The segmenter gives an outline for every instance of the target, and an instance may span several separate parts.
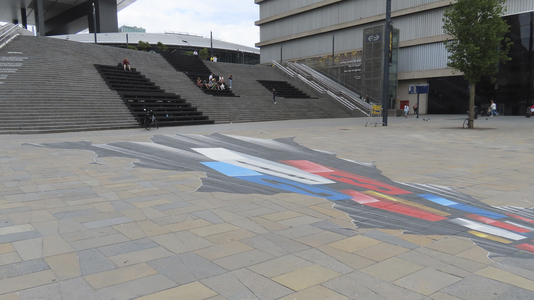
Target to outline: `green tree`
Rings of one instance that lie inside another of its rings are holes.
[[[445,47],[450,52],[448,67],[463,73],[464,77],[470,84],[469,117],[469,128],[474,128],[475,85],[480,81],[483,76],[491,76],[497,73],[499,63],[509,61],[508,53],[512,43],[505,36],[510,26],[501,17],[506,11],[505,0],[459,0],[445,10],[443,21],[443,28],[445,33],[451,35],[452,39],[445,41]]]
[[[146,52],[150,51],[152,47],[151,46],[148,42],[144,42],[140,40],[138,43],[138,46],[139,50]]]
[[[167,46],[160,42],[158,42],[157,45],[159,51],[162,52],[167,52],[168,50]]]
[[[207,49],[208,48],[205,48],[199,51],[199,56],[201,60],[205,60],[209,57],[209,53]]]
[[[126,47],[128,48],[126,49],[130,49],[132,50],[139,51],[137,50],[139,49],[134,46],[130,45]]]

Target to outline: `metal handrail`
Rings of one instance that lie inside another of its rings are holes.
[[[368,113],[371,109],[372,105],[366,102],[357,94],[352,91],[347,91],[339,84],[335,82],[329,78],[319,73],[310,67],[305,65],[301,64],[286,62],[287,66],[300,75],[306,78],[311,78],[311,81],[321,86],[325,89],[329,91],[333,94],[344,99],[336,99],[341,102],[348,101],[352,103],[351,110],[356,108],[368,116]]]
[[[13,24],[9,23],[1,27],[0,28],[0,49],[7,45],[9,42],[19,35],[18,31],[19,27]]]

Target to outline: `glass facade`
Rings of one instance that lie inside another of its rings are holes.
[[[359,94],[368,96],[374,102],[382,102],[383,62],[384,58],[383,37],[384,25],[364,29],[364,43],[363,51],[357,51],[304,59],[293,61],[305,64],[321,72],[330,78]],[[399,35],[399,30],[394,29],[390,37],[391,46],[390,50],[389,73],[389,93],[391,102],[389,107],[394,109],[397,95],[398,79],[397,71],[398,61]]]
[[[534,104],[534,19],[534,12],[504,17],[510,26],[510,30],[507,36],[513,43],[509,53],[510,61],[499,65],[499,70],[494,78],[486,77],[476,86],[476,96],[475,103],[482,111],[488,107],[492,99],[497,103],[498,111],[507,115],[524,115],[528,107]],[[449,77],[429,80],[430,90],[428,108],[429,113],[464,113],[468,110],[469,88],[468,83],[461,77]]]

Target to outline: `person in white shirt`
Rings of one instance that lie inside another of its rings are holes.
[[[409,112],[410,108],[409,109],[409,105],[405,105],[404,108],[405,117],[406,119]]]
[[[490,105],[491,113],[491,117],[498,115],[497,110],[496,104],[495,104],[493,100],[491,100],[491,107]]]

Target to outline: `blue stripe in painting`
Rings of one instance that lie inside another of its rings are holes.
[[[498,219],[505,218],[506,216],[488,211],[474,207],[463,204],[456,204],[449,207],[476,214],[486,217],[494,219]]]
[[[481,209],[464,204],[462,204],[431,194],[419,194],[418,196],[426,199],[432,202],[445,206],[464,211],[495,219],[505,218],[506,216]]]
[[[444,198],[431,194],[420,194],[418,196],[426,199],[433,202],[441,205],[448,206],[457,204],[459,203],[454,202]]]
[[[236,177],[236,178],[255,183],[291,192],[309,196],[325,198],[332,201],[343,200],[348,200],[352,198],[347,195],[321,185],[313,185],[315,186],[300,183],[293,181],[273,176],[267,175],[262,175],[260,176],[250,176]]]
[[[249,169],[237,166],[222,162],[201,162],[201,164],[203,164],[210,168],[211,168],[221,173],[231,177],[250,176],[260,176],[264,174],[262,174]]]

